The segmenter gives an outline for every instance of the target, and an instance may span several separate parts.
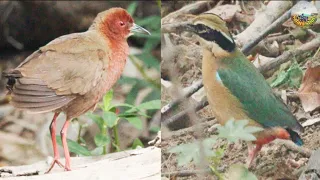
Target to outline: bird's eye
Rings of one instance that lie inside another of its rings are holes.
[[[119,22],[120,26],[124,26],[126,24],[122,21]]]

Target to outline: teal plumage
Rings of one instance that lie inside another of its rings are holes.
[[[224,86],[228,88],[233,95],[240,101],[244,109],[247,113],[249,117],[261,124],[267,128],[279,126],[295,130],[300,132],[303,131],[303,128],[297,121],[290,111],[282,101],[277,97],[273,93],[271,87],[267,83],[264,78],[257,70],[247,59],[240,51],[236,57],[229,57],[221,59],[220,63],[222,68],[219,68],[217,71]]]

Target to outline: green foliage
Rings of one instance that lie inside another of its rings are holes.
[[[129,5],[127,8],[127,12],[132,16],[134,13],[138,5],[139,4],[135,1],[130,4]]]
[[[287,71],[284,70],[280,71],[276,78],[276,80],[275,78],[271,84],[271,87],[286,86],[288,87],[299,88],[300,86],[303,75],[303,72],[301,68],[297,62],[295,60],[294,62]]]
[[[174,153],[178,154],[177,161],[178,159],[178,166],[180,166],[184,165],[193,161],[193,162],[197,164],[201,162],[201,155],[200,157],[201,149],[200,142],[197,141],[192,143],[184,144],[174,147],[169,150],[170,153]],[[216,140],[213,138],[208,138],[201,141],[203,149],[203,152],[205,157],[216,156],[215,151],[212,150],[212,146],[215,144]]]
[[[250,122],[247,120],[240,120],[234,121],[234,119],[230,119],[225,125],[226,126],[220,126],[218,127],[219,137],[227,139],[230,142],[235,142],[239,140],[252,141],[256,140],[255,136],[252,134],[263,130],[262,128],[253,126],[245,126]]]
[[[151,100],[153,101],[146,102],[141,104],[136,107],[141,110],[142,109],[150,110],[153,109],[159,109],[160,106],[161,108],[161,101],[159,100]]]
[[[144,146],[140,139],[136,138],[133,142],[131,149],[132,147],[132,149],[136,149],[138,147],[142,147],[143,149]]]
[[[103,114],[102,118],[103,118],[105,125],[107,125],[107,127],[111,128],[115,126],[118,122],[118,117],[115,113],[108,111],[104,111]]]
[[[91,154],[91,153],[86,147],[82,146],[76,142],[69,139],[67,139],[67,143],[68,145],[69,151],[75,153],[79,155],[86,156],[90,156]],[[58,136],[56,136],[57,142],[58,144],[62,145],[61,136],[56,135]]]
[[[258,180],[258,178],[244,166],[240,164],[236,164],[231,166],[225,176],[227,177],[224,179],[231,180],[235,180],[233,179],[240,180]]]
[[[144,113],[144,111],[151,110],[155,110],[160,109],[160,100],[154,100],[142,103],[137,106],[135,106],[128,104],[110,105],[113,98],[113,90],[108,91],[103,98],[103,103],[99,104],[100,109],[103,111],[101,116],[91,113],[87,113],[88,117],[92,119],[98,126],[101,131],[95,135],[94,140],[96,148],[90,151],[86,146],[84,140],[79,136],[78,144],[76,141],[68,140],[68,146],[70,151],[83,156],[98,155],[107,154],[107,147],[110,143],[113,146],[115,151],[121,151],[120,146],[118,131],[118,125],[120,120],[126,120],[136,128],[142,130],[143,126],[140,117],[150,117]],[[132,150],[139,146],[143,147],[142,142],[138,139],[133,140]],[[109,136],[108,129],[109,128],[113,130],[113,138]],[[123,112],[117,112],[116,110],[120,108],[125,108]],[[58,138],[57,142],[61,145],[61,140],[59,136],[56,137]]]
[[[222,138],[226,139],[230,143],[235,142],[239,140],[252,141],[256,139],[252,134],[260,131],[264,129],[259,127],[247,126],[249,121],[247,120],[237,120],[231,119],[223,126],[218,126],[218,137],[213,137],[207,138],[201,141],[196,141],[192,143],[184,144],[179,145],[168,150],[170,151],[168,152],[177,154],[177,162],[178,166],[182,166],[190,163],[199,164],[203,160],[201,156],[205,158],[210,161],[211,165],[208,166],[214,174],[220,179],[224,179],[222,173],[218,171],[218,168],[221,163],[221,160],[224,155],[225,147],[219,148],[213,150],[213,147],[217,140],[217,138]],[[239,173],[237,177],[250,178],[257,178],[246,169],[246,171],[237,169],[229,169],[234,173]]]
[[[137,117],[128,117],[125,119],[129,121],[128,122],[132,124],[135,128],[142,130],[142,121]]]
[[[104,111],[108,111],[112,108],[109,106],[111,105],[111,101],[113,97],[113,91],[112,89],[108,91],[103,98],[103,104],[102,108]]]
[[[153,52],[160,47],[161,39],[161,31],[160,33],[161,25],[161,19],[160,15],[154,15],[146,17],[138,17],[135,13],[140,2],[135,1],[128,4],[127,10],[133,17],[136,24],[143,27],[149,31],[152,35],[138,34],[138,33],[130,37],[136,44],[140,45],[142,50],[141,54],[131,55],[130,54],[129,58],[139,71],[143,77],[143,79],[134,78],[130,77],[122,76],[118,83],[123,84],[128,84],[132,85],[130,92],[127,94],[125,102],[129,104],[133,104],[136,102],[136,98],[141,90],[148,88],[151,88],[151,91],[144,98],[141,102],[145,102],[153,100],[160,99],[161,90],[160,83],[158,77],[154,79],[150,78],[146,72],[146,70],[151,69],[156,70],[160,75],[160,60],[155,56]],[[150,111],[146,112],[150,115],[155,113],[155,111]]]
[[[94,137],[94,141],[97,147],[100,147],[105,146],[110,143],[110,139],[109,137],[102,134],[98,134]]]

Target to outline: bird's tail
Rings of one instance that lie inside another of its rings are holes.
[[[291,140],[296,144],[299,146],[302,146],[303,145],[303,141],[299,135],[299,134],[292,130],[288,128],[286,129],[290,135]]]

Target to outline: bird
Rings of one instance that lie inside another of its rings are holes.
[[[71,171],[70,162],[70,156],[66,136],[70,120],[79,116],[90,110],[94,110],[96,105],[107,91],[110,90],[120,77],[124,69],[129,52],[129,47],[127,42],[127,38],[135,33],[142,33],[150,35],[149,31],[136,24],[130,14],[124,8],[114,7],[99,13],[93,21],[92,25],[84,32],[74,33],[61,36],[41,47],[25,59],[20,65],[13,69],[4,72],[4,77],[8,78],[7,88],[11,97],[11,103],[14,107],[34,113],[55,112],[49,128],[53,145],[54,159],[47,172],[48,174],[56,163],[67,171]],[[66,120],[60,133],[65,157],[65,166],[59,160],[60,157],[56,140],[56,119],[62,111],[66,116]]]
[[[303,128],[285,104],[273,93],[272,89],[266,81],[263,76],[237,47],[235,42],[224,20],[217,15],[212,13],[204,13],[197,16],[193,15],[191,20],[184,24],[184,31],[194,34],[202,49],[203,56],[202,63],[202,71],[203,83],[211,110],[219,123],[223,125],[229,120],[248,120],[247,126],[253,126],[262,128],[263,130],[253,134],[257,139],[248,143],[248,157],[246,161],[246,166],[250,167],[257,153],[261,150],[262,146],[276,139],[284,139],[291,140],[297,145],[302,146],[303,142],[299,134],[303,132]]]

